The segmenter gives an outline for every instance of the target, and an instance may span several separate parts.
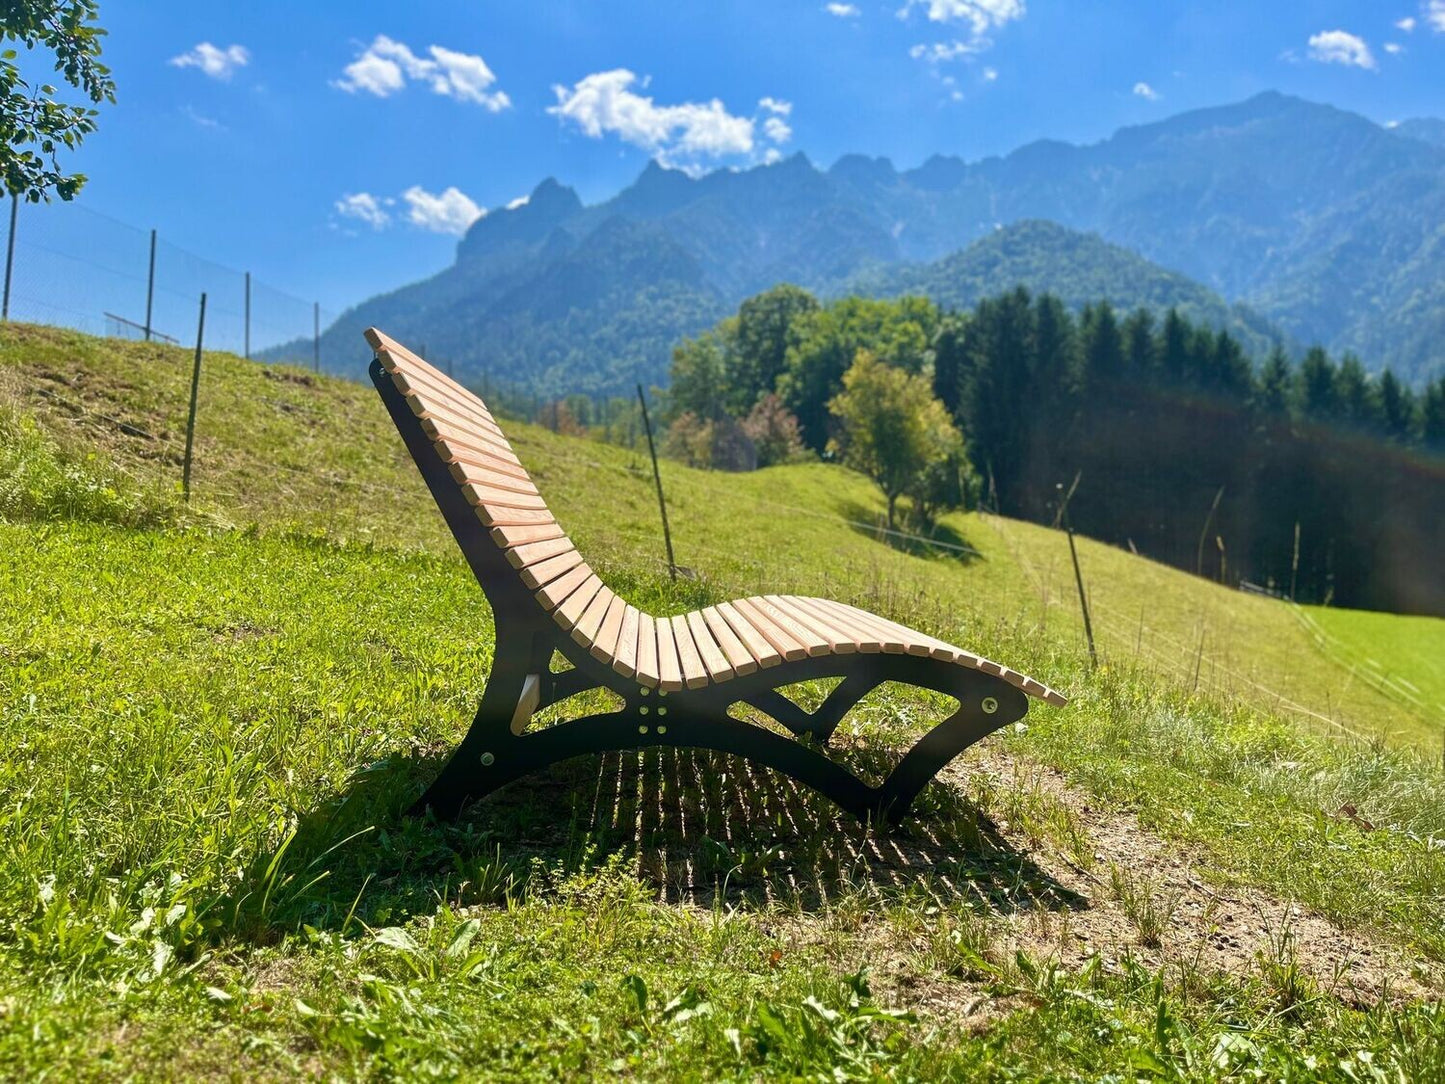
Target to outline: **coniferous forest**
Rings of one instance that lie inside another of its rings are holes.
[[[1062,495],[1075,486],[1068,512],[1076,530],[1222,582],[1252,585],[1303,601],[1406,612],[1445,613],[1441,526],[1445,521],[1445,378],[1414,392],[1388,370],[1372,376],[1355,356],[1336,359],[1316,347],[1295,364],[1279,346],[1262,358],[1249,357],[1232,334],[1192,322],[1176,311],[1120,313],[1104,302],[1073,312],[1054,296],[1016,290],[949,313],[918,297],[887,301],[847,298],[825,305],[798,287],[781,286],[745,301],[736,315],[675,349],[667,415],[669,452],[697,465],[742,469],[812,454],[851,460],[840,397],[850,368],[879,361],[927,379],[964,440],[966,461],[949,470],[930,463],[900,503],[920,531],[941,506],[968,504],[1039,522],[1054,523]]]

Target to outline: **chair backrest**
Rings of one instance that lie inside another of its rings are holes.
[[[434,450],[513,569],[545,610],[552,611],[581,588],[592,587],[593,595],[601,585],[548,508],[482,399],[374,327],[364,335],[396,388],[419,421]]]

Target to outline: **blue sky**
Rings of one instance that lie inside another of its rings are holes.
[[[131,224],[157,227],[169,241],[336,310],[450,264],[458,230],[479,211],[507,204],[553,174],[591,202],[616,192],[653,156],[692,169],[745,165],[801,150],[822,166],[849,151],[886,155],[905,168],[939,152],[978,159],[1042,137],[1093,142],[1124,126],[1276,89],[1358,111],[1378,121],[1445,114],[1445,0],[1265,3],[1241,0],[957,0],[534,2],[167,3],[101,0],[118,99],[72,164],[92,177],[80,202]]]

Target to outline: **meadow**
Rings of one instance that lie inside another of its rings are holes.
[[[1079,540],[1102,663],[1089,667],[1063,535],[995,516],[951,514],[929,540],[881,536],[881,502],[867,481],[824,463],[727,476],[663,464],[676,551],[691,577],[667,577],[648,463],[637,453],[507,422],[515,447],[562,521],[615,590],[659,613],[762,590],[830,595],[906,621],[1030,673],[1074,698],[969,751],[921,799],[918,816],[891,832],[862,827],[790,783],[730,758],[681,750],[579,760],[511,788],[452,826],[400,817],[468,725],[494,647],[489,612],[370,387],[216,354],[205,357],[191,505],[176,499],[191,359],[185,351],[10,324],[0,332],[0,1013],[0,1076],[23,1078],[547,1077],[613,1072],[650,1078],[793,1077],[1430,1080],[1445,1063],[1445,795],[1441,756],[1445,621],[1296,608],[1197,580],[1123,551]],[[865,774],[919,734],[939,708],[929,695],[889,688],[868,699],[840,732],[840,754]]]

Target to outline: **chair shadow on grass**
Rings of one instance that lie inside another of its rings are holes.
[[[845,896],[861,892],[873,899],[998,912],[1081,909],[1087,902],[1006,842],[955,782],[938,779],[920,795],[908,820],[892,828],[865,827],[811,790],[786,777],[733,756],[698,749],[655,749],[578,757],[517,782],[470,807],[456,824],[400,815],[446,757],[396,757],[356,775],[347,789],[303,819],[280,860],[262,854],[232,900],[230,931],[267,940],[304,924],[318,930],[394,924],[435,910],[440,900],[459,905],[505,902],[506,894],[524,895],[539,869],[545,880],[614,862],[638,878],[660,901],[708,908],[719,904],[746,909],[777,907],[801,913],[824,912]],[[868,779],[896,757],[887,751],[853,749],[846,756],[851,767]]]
[[[943,556],[966,566],[984,558],[972,547],[967,538],[950,526],[938,522],[921,532],[901,522],[891,533],[875,509],[853,502],[846,502],[838,508],[838,514],[845,518],[854,532],[908,554],[916,556]]]

